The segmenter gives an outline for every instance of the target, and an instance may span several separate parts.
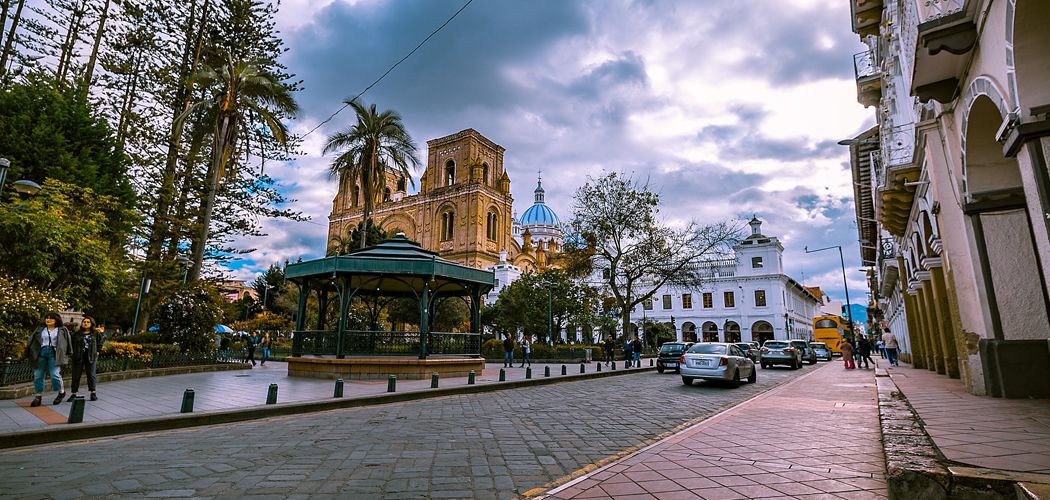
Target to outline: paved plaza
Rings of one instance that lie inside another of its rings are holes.
[[[706,382],[684,387],[678,375],[642,371],[604,378],[429,399],[201,427],[0,450],[0,470],[4,498],[368,498],[391,499],[422,498],[520,498],[552,489],[584,471],[600,468],[718,412],[827,365],[817,365],[796,371],[784,368],[760,370],[758,383],[734,389]],[[179,394],[190,378],[208,376],[232,398],[264,399],[269,380],[249,381],[263,372],[257,368],[247,377],[235,377],[239,373],[182,375],[125,382],[132,384],[163,384]],[[331,381],[318,383],[314,397],[331,398]],[[102,397],[114,398],[117,382],[99,386]],[[51,428],[75,436],[77,425],[56,424]],[[126,400],[124,404],[151,406],[151,397],[146,393],[140,401]],[[291,393],[295,383],[285,377],[280,394]],[[211,391],[197,378],[192,379],[198,394]],[[386,387],[355,386],[381,392]],[[164,394],[164,407],[176,401]]]

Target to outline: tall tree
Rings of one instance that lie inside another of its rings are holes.
[[[180,122],[192,116],[197,123],[211,125],[211,157],[198,225],[200,229],[200,235],[194,243],[193,264],[190,274],[192,280],[199,279],[211,225],[211,221],[220,179],[233,176],[237,163],[234,159],[238,156],[245,127],[256,125],[266,127],[278,143],[287,145],[288,129],[279,119],[280,113],[293,114],[298,111],[298,106],[288,89],[253,61],[236,61],[229,56],[221,68],[206,67],[192,79],[208,91],[206,97],[190,106],[179,118]]]
[[[412,171],[419,163],[416,153],[417,148],[404,126],[401,115],[391,109],[378,113],[375,103],[368,107],[359,98],[345,102],[353,108],[356,114],[357,123],[328,137],[322,153],[340,152],[330,165],[328,174],[329,180],[336,179],[354,185],[360,180],[363,197],[363,221],[368,221],[370,214],[382,191],[389,169],[410,180]],[[368,238],[361,238],[360,248],[366,247]]]
[[[707,279],[701,264],[705,261],[726,256],[730,250],[730,245],[740,239],[742,224],[725,221],[703,225],[695,221],[685,221],[678,229],[658,218],[659,196],[644,185],[615,173],[607,173],[596,179],[592,178],[576,191],[573,208],[574,215],[573,230],[588,242],[587,247],[567,246],[568,262],[587,263],[596,280],[602,283],[604,290],[611,294],[620,313],[622,335],[628,335],[631,323],[630,312],[637,305],[650,298],[662,287],[700,288]],[[571,254],[584,254],[585,259]]]

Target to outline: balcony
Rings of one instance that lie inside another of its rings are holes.
[[[878,263],[879,269],[879,276],[881,276],[879,293],[881,297],[890,297],[893,289],[899,278],[899,271],[895,245],[891,238],[884,238],[881,243],[881,250]]]
[[[914,154],[916,149],[914,124],[910,123],[894,127],[883,127],[881,131],[882,147],[876,179],[877,190],[876,195],[876,212],[881,223],[893,236],[902,236],[907,225],[914,197],[915,185],[911,184],[918,180],[922,170],[914,162]]]
[[[883,5],[883,0],[851,0],[850,3],[852,18],[852,28],[862,39],[869,35],[879,35],[879,27],[882,15]]]
[[[878,105],[882,97],[882,86],[881,77],[875,53],[869,50],[854,55],[855,77],[856,77],[858,92],[858,102],[866,107],[874,105]]]
[[[921,0],[902,2],[905,26],[904,35],[910,38],[908,45],[914,45],[911,92],[925,103],[931,99],[948,104],[958,95],[960,79],[966,67],[967,55],[976,43],[978,33],[974,18],[978,2],[974,0]]]

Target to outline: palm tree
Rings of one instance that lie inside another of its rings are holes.
[[[241,137],[245,129],[255,124],[264,127],[280,145],[286,145],[288,140],[288,128],[278,119],[283,116],[294,116],[299,109],[287,86],[281,83],[257,61],[235,61],[228,56],[221,69],[206,66],[191,78],[191,84],[199,85],[206,89],[206,97],[192,105],[178,117],[176,124],[180,124],[193,115],[197,124],[194,134],[203,135],[210,134],[212,141],[212,156],[207,175],[208,182],[202,202],[202,212],[200,216],[201,232],[195,247],[190,279],[197,280],[200,274],[220,177],[235,175],[236,160],[230,169],[230,161],[238,156]]]
[[[363,198],[365,229],[371,212],[386,182],[388,169],[411,181],[411,169],[419,164],[416,154],[417,147],[404,127],[400,114],[390,109],[378,114],[375,103],[368,107],[358,98],[344,102],[354,108],[358,123],[328,137],[322,154],[337,151],[342,151],[331,163],[328,173],[329,180],[343,179],[352,186],[360,182]],[[360,248],[365,248],[367,238],[362,236]]]
[[[350,234],[344,235],[335,235],[329,240],[335,244],[330,247],[328,254],[338,256],[347,254],[351,249],[351,242],[353,238]]]

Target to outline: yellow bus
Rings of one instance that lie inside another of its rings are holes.
[[[814,333],[814,342],[824,342],[834,354],[842,355],[840,345],[843,338],[852,335],[847,321],[841,317],[836,315],[825,315],[813,317]]]

